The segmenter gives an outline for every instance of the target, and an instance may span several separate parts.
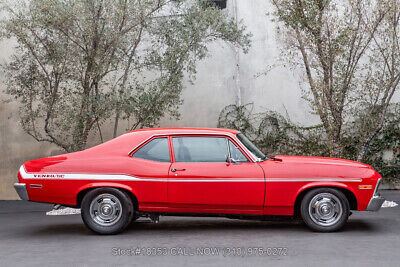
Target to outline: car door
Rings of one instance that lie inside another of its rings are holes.
[[[171,208],[186,210],[191,209],[193,210],[188,212],[197,212],[197,211],[226,213],[238,211],[255,211],[262,210],[264,202],[265,186],[264,174],[262,168],[256,163],[251,161],[235,143],[233,140],[224,136],[175,136],[170,138],[173,150],[173,162],[169,171],[168,186],[168,202]],[[227,162],[227,158],[236,157],[232,162]]]
[[[131,160],[126,165],[125,169],[127,169],[130,175],[136,178],[129,181],[129,184],[137,195],[135,196],[138,198],[141,210],[154,210],[154,206],[155,208],[167,206],[167,184],[168,174],[171,163],[171,153],[170,153],[168,137],[164,136],[165,137],[156,137],[149,140],[138,148],[133,151],[131,155]]]

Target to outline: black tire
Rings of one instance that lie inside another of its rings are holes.
[[[128,226],[132,219],[134,212],[133,204],[129,196],[124,192],[115,188],[103,187],[105,188],[97,188],[90,191],[83,198],[81,206],[81,216],[83,221],[88,228],[94,232],[99,234],[108,235],[117,234],[123,231]],[[105,210],[109,212],[111,206],[112,220],[107,217],[105,221],[104,218],[99,218],[103,215],[95,215],[98,214],[102,214],[104,213],[95,212],[93,206],[99,205],[99,208],[108,205]]]
[[[341,191],[331,188],[319,188],[309,191],[302,200],[300,208],[301,216],[306,225],[314,231],[323,232],[331,232],[340,230],[345,224],[350,214],[350,206],[347,198]]]

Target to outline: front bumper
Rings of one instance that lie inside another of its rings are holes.
[[[374,195],[371,199],[368,205],[366,210],[369,211],[378,211],[381,207],[385,200],[385,198],[379,195]]]
[[[25,183],[16,183],[15,182],[14,187],[19,196],[22,200],[29,200],[29,197],[27,192],[26,185]]]
[[[369,211],[378,211],[381,207],[385,200],[385,198],[379,195],[378,190],[379,184],[380,186],[381,179],[379,179],[376,185],[374,193],[368,205],[366,210]]]

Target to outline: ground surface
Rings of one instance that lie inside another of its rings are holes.
[[[259,265],[286,266],[399,266],[400,258],[400,206],[382,209],[377,213],[357,212],[352,215],[346,227],[341,232],[324,234],[311,232],[302,224],[290,221],[274,222],[243,221],[218,218],[161,217],[159,224],[150,223],[145,220],[132,226],[123,233],[116,236],[97,236],[86,229],[81,220],[80,215],[58,216],[46,216],[44,212],[50,210],[52,206],[18,201],[0,201],[0,266],[53,266],[61,264],[72,265],[93,265],[108,266],[125,265],[150,266],[189,266],[200,265],[215,266],[219,265],[234,266],[255,266]],[[388,199],[400,203],[400,191],[385,191],[381,193]],[[287,255],[275,256],[267,255],[277,251],[270,248],[285,247],[281,254]],[[243,255],[243,251],[255,253],[264,253],[264,255]],[[140,249],[140,255],[134,255],[136,248]],[[167,254],[169,255],[146,255],[155,253]],[[130,253],[129,248],[134,252],[130,255],[120,255]]]

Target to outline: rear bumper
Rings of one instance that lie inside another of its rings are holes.
[[[19,196],[22,200],[29,200],[29,197],[27,192],[26,185],[25,183],[16,183],[15,182],[14,187]]]

